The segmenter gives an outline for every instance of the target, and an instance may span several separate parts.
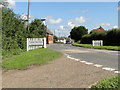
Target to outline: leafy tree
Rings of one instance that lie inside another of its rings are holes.
[[[29,33],[28,37],[31,38],[42,38],[46,36],[46,31],[47,27],[42,23],[40,19],[35,19],[34,22],[33,20],[29,26],[29,31],[28,31]]]
[[[88,29],[87,29],[83,26],[77,26],[79,27],[75,27],[71,30],[70,34],[71,38],[75,40],[76,41],[81,40],[82,36],[86,34],[88,34]]]
[[[54,42],[58,40],[58,37],[56,36],[53,37],[54,41]]]

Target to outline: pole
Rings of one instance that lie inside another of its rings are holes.
[[[27,19],[28,21],[27,25],[29,25],[29,10],[30,4],[30,0],[28,0],[28,12]]]
[[[54,37],[55,35],[55,29],[54,31]]]

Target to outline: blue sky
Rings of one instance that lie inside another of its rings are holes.
[[[118,3],[116,2],[31,2],[30,5],[30,16],[32,17],[31,21],[32,20],[36,18],[41,19],[41,18],[45,18],[47,19],[46,24],[51,31],[54,32],[54,29],[57,36],[60,33],[61,36],[68,36],[71,29],[72,28],[75,26],[84,25],[87,29],[88,27],[89,33],[92,29],[99,28],[99,26],[101,26],[106,30],[112,29],[114,27],[118,26],[118,12],[117,7],[118,9]],[[16,2],[14,12],[21,15],[27,14],[27,2]]]

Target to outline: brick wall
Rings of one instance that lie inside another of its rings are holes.
[[[48,33],[47,38],[47,44],[53,44],[53,35],[49,35]]]

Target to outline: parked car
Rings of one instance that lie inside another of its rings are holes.
[[[71,44],[71,41],[70,40],[66,40],[66,44]]]

